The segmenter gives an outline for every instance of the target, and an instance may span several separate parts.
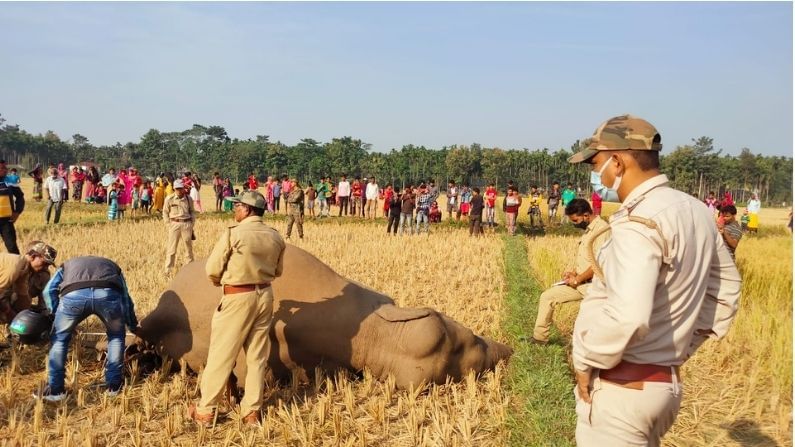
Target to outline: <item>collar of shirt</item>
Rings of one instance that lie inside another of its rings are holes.
[[[595,230],[596,226],[599,225],[599,221],[603,221],[602,220],[600,216],[595,216],[591,221],[587,227],[585,233],[587,234]]]
[[[631,209],[635,203],[641,197],[654,188],[667,184],[669,180],[665,174],[660,174],[645,181],[632,190],[622,203],[621,209]]]
[[[254,215],[255,216],[250,216],[245,218],[241,221],[238,223],[240,224],[256,222],[262,222],[262,218],[263,217]]]

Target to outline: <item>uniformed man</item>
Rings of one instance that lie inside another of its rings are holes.
[[[563,303],[581,301],[590,284],[593,276],[593,272],[588,257],[588,252],[593,248],[598,249],[608,237],[609,233],[603,230],[609,226],[600,216],[593,215],[589,203],[583,199],[573,199],[565,209],[565,213],[576,228],[586,230],[580,239],[573,264],[564,270],[561,281],[543,292],[539,299],[539,307],[536,321],[531,341],[538,344],[546,344],[549,338],[549,334],[555,307]]]
[[[49,279],[48,267],[53,264],[57,251],[42,241],[33,241],[27,245],[24,255],[8,253],[0,253],[0,324],[8,324],[18,312],[30,308],[32,303],[32,297],[40,295],[44,286]]]
[[[194,258],[193,253],[193,230],[195,219],[195,211],[193,201],[185,191],[184,185],[182,180],[176,179],[173,184],[175,192],[165,199],[163,210],[163,218],[168,230],[168,237],[165,268],[165,275],[170,274],[175,262],[177,247],[180,240],[184,241],[186,247],[188,262],[192,262]]]
[[[594,169],[591,175],[592,188],[606,201],[621,201],[621,207],[610,219],[611,237],[602,247],[593,266],[595,278],[585,296],[574,328],[572,357],[576,375],[577,444],[582,446],[657,445],[674,422],[682,399],[682,379],[678,369],[707,338],[721,338],[726,334],[735,314],[740,294],[741,278],[706,206],[686,193],[671,188],[659,169],[660,135],[651,124],[641,118],[625,115],[612,118],[598,127],[587,148],[571,157],[571,163],[589,162]]]
[[[286,237],[290,240],[293,224],[296,223],[300,240],[303,239],[303,226],[304,204],[304,192],[300,187],[296,178],[291,178],[290,183],[291,187],[290,192],[286,197],[288,215]]]
[[[199,403],[190,408],[190,417],[199,424],[207,426],[212,424],[217,404],[224,393],[238,354],[242,347],[246,356],[247,373],[244,396],[240,404],[243,421],[248,424],[258,424],[261,419],[261,407],[269,347],[269,330],[272,322],[273,296],[271,281],[282,274],[285,243],[276,230],[264,224],[262,219],[266,206],[265,198],[258,191],[247,191],[240,196],[231,199],[234,203],[234,218],[237,223],[222,232],[206,263],[206,273],[213,283],[222,287],[223,295],[212,319],[210,343],[206,365],[201,378],[201,397]]]

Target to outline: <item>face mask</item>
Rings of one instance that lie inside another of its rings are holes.
[[[591,170],[591,184],[594,191],[596,193],[601,197],[603,201],[612,202],[620,202],[617,192],[617,189],[620,185],[623,176],[617,176],[611,189],[602,184],[601,177],[603,173],[606,169],[611,159],[608,159],[597,172]]]
[[[575,224],[573,224],[573,226],[579,229],[583,229],[583,230],[587,228],[589,224],[589,222],[583,220]]]

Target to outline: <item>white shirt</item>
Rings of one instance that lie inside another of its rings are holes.
[[[56,177],[48,176],[44,181],[43,185],[44,189],[48,191],[49,195],[49,199],[54,202],[58,202],[62,200],[62,191],[66,186],[65,181],[60,177]]]
[[[709,336],[720,338],[726,334],[734,317],[740,296],[741,278],[707,207],[689,195],[671,188],[665,175],[660,175],[646,181],[633,190],[610,220],[612,235],[599,251],[597,261],[604,272],[605,282],[596,276],[583,301],[575,325],[573,337],[573,363],[576,370],[587,371],[591,368],[610,369],[623,360],[634,363],[674,366],[683,364]],[[663,238],[654,229],[628,219],[628,215],[653,220],[661,231]],[[667,244],[669,256],[664,256],[663,244]]]
[[[367,200],[374,200],[378,199],[379,187],[377,183],[367,183],[365,195]]]
[[[337,196],[340,197],[346,197],[350,196],[351,190],[350,184],[347,180],[345,181],[341,181],[338,183],[337,192]]]
[[[756,214],[760,212],[761,206],[761,202],[757,199],[750,199],[747,205],[748,212]]]

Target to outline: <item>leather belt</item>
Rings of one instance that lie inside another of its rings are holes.
[[[254,291],[258,288],[261,289],[265,288],[270,287],[271,283],[267,282],[258,284],[232,285],[223,285],[223,294],[226,295],[232,294],[245,293]]]
[[[635,364],[623,360],[613,368],[606,370],[601,370],[598,376],[602,379],[619,384],[627,384],[635,382],[652,382],[673,383],[672,377],[671,366],[667,366],[650,364]],[[675,365],[674,369],[677,379],[679,378],[679,367]]]
[[[170,219],[173,223],[174,222],[182,223],[191,221],[191,219],[190,218],[184,219],[180,219],[172,218]]]

